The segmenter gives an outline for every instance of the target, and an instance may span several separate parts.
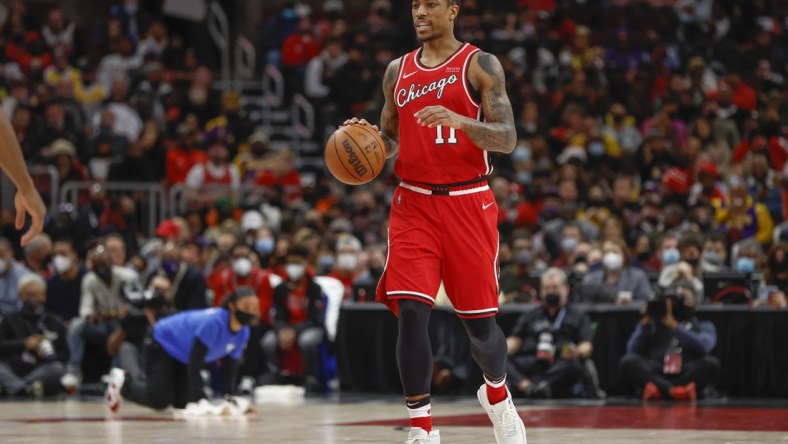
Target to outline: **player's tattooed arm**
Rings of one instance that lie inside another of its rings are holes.
[[[499,60],[494,55],[481,51],[476,57],[477,65],[475,70],[481,97],[481,105],[485,121],[480,121],[469,119],[463,119],[461,130],[479,147],[488,151],[510,153],[514,150],[516,143],[516,134],[512,107],[506,91],[504,70]]]
[[[386,146],[386,157],[390,158],[396,155],[399,150],[399,117],[394,98],[394,90],[397,81],[401,59],[398,58],[390,63],[386,70],[383,81],[383,90],[385,101],[381,115],[379,133]]]

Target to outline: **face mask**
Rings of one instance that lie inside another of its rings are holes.
[[[561,247],[563,251],[569,253],[573,251],[577,245],[579,240],[573,237],[566,237],[562,239],[561,243]]]
[[[24,300],[22,309],[26,314],[35,315],[39,315],[43,313],[44,309],[44,304],[37,300],[33,300],[29,299],[25,301]]]
[[[521,171],[517,173],[516,182],[522,185],[527,185],[531,183],[532,181],[532,173],[528,171]]]
[[[0,274],[5,273],[8,269],[8,263],[6,260],[2,259],[0,259]]]
[[[703,261],[709,264],[714,265],[721,265],[722,261],[722,256],[716,251],[705,251],[703,254]]]
[[[512,160],[515,162],[524,162],[530,159],[530,150],[523,146],[518,146],[512,153]]]
[[[697,267],[700,262],[700,259],[698,258],[692,258],[690,259],[686,259],[685,262],[686,262],[694,268]]]
[[[755,271],[755,262],[752,258],[746,257],[742,257],[737,259],[736,266],[736,271],[739,273],[751,273]]]
[[[232,262],[233,272],[237,275],[243,277],[248,275],[252,270],[252,263],[250,259],[246,258],[240,258]]]
[[[550,294],[545,295],[545,304],[549,307],[556,307],[560,306],[561,300],[561,295],[556,293],[552,293]]]
[[[607,252],[603,257],[603,265],[606,269],[611,270],[620,270],[623,265],[623,259],[622,255],[611,252]]]
[[[162,260],[161,266],[164,273],[168,276],[172,276],[178,272],[180,265],[178,261],[166,259],[167,260]]]
[[[617,123],[621,123],[624,119],[624,115],[618,114],[614,114],[613,117],[613,121]]]
[[[678,263],[680,260],[680,254],[678,250],[674,248],[670,248],[663,251],[661,260],[663,265],[670,265]]]
[[[259,316],[257,314],[243,311],[236,309],[235,314],[234,314],[236,318],[242,325],[247,326],[256,324],[259,320]]]
[[[58,274],[62,274],[66,272],[71,269],[72,264],[72,260],[68,257],[60,255],[56,255],[53,259],[53,265],[55,269]]]
[[[522,265],[526,265],[531,262],[532,258],[532,255],[530,251],[526,250],[522,250],[517,252],[516,256],[516,260],[517,264]]]
[[[358,259],[356,255],[352,254],[346,254],[340,254],[337,258],[337,265],[339,269],[349,271],[354,270],[358,264]]]
[[[132,15],[136,14],[138,6],[137,4],[132,3],[128,3],[124,5],[124,10],[127,14]]]
[[[105,282],[110,282],[110,281],[112,277],[112,271],[111,267],[107,266],[105,267],[98,267],[94,269],[94,271],[99,278]]]
[[[640,262],[644,262],[648,261],[651,257],[651,253],[647,251],[639,253],[638,254],[638,259]]]
[[[603,143],[599,142],[591,142],[588,146],[588,153],[592,156],[598,157],[604,155],[605,153],[605,147]]]
[[[331,255],[323,255],[318,258],[318,265],[321,269],[325,269],[326,270],[331,268],[334,264],[334,257]]]
[[[275,243],[272,238],[260,238],[255,241],[255,250],[259,253],[263,255],[267,255],[274,251]]]
[[[304,276],[305,272],[305,266],[301,264],[286,264],[284,267],[287,275],[291,281],[298,281]]]

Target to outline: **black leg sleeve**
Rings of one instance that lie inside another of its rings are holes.
[[[495,317],[487,317],[475,319],[461,319],[468,333],[470,339],[472,356],[489,380],[497,380],[503,377],[506,373],[507,350],[505,337],[502,331],[496,322]]]
[[[428,327],[431,310],[430,306],[421,302],[409,300],[400,300],[398,320],[399,331],[396,352],[398,366],[405,396],[416,396],[430,393],[433,358],[428,331]]]
[[[221,387],[223,395],[233,395],[235,392],[236,378],[239,367],[239,361],[229,357],[221,359],[220,378]]]
[[[206,345],[196,338],[195,338],[189,358],[189,361],[187,367],[189,385],[188,402],[195,402],[205,397],[202,377],[200,373],[204,366],[204,360],[207,353],[207,349]]]

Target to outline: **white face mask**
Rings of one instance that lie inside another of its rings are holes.
[[[252,270],[252,263],[250,259],[246,258],[239,258],[232,263],[232,267],[235,274],[242,277],[249,275]]]
[[[60,255],[53,256],[53,265],[55,269],[58,274],[62,274],[66,272],[71,269],[72,265],[72,260],[68,257]]]
[[[348,253],[338,254],[337,261],[337,267],[342,270],[350,271],[355,269],[358,264],[358,257],[354,254]]]
[[[8,268],[8,263],[6,260],[2,259],[0,259],[0,274],[2,274],[6,272]]]
[[[305,266],[301,264],[286,264],[284,267],[287,275],[291,281],[296,281],[300,280],[303,276],[305,272]]]
[[[620,254],[609,252],[604,255],[603,260],[603,265],[606,269],[611,270],[620,270],[623,265],[623,258]]]

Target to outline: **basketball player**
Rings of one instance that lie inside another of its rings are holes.
[[[385,143],[388,157],[399,154],[394,169],[401,182],[394,194],[390,217],[389,250],[386,268],[377,288],[377,298],[398,315],[399,333],[396,354],[411,424],[407,444],[441,442],[438,431],[432,429],[430,398],[432,355],[428,332],[429,316],[441,281],[470,338],[473,357],[483,370],[485,381],[476,394],[492,422],[497,443],[526,444],[525,427],[514,406],[505,384],[507,350],[504,336],[495,321],[498,305],[498,259],[497,204],[485,178],[492,170],[488,152],[512,153],[516,142],[513,114],[505,88],[504,72],[497,58],[455,38],[453,30],[460,9],[458,0],[412,0],[412,16],[421,48],[390,63],[383,82],[385,103],[381,118],[380,134]],[[368,122],[352,118],[344,124]]]
[[[28,230],[21,238],[21,245],[25,246],[37,235],[42,232],[46,208],[36,188],[28,171],[15,133],[12,126],[5,113],[0,110],[0,167],[8,176],[17,188],[17,193],[15,197],[16,216],[15,225],[17,230],[23,229],[25,221],[25,212],[29,213],[31,217],[31,225]]]

